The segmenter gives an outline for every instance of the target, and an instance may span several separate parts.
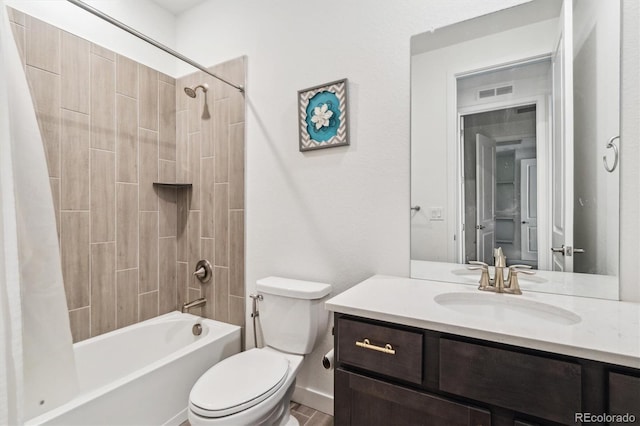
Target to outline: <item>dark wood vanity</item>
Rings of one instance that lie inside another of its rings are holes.
[[[594,416],[605,414],[631,414],[635,416],[635,424],[640,424],[640,370],[547,352],[336,313],[335,318],[335,425],[510,425],[603,424],[602,421],[581,422],[576,413]]]

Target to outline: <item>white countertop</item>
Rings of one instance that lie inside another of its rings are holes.
[[[536,275],[519,275],[520,286],[524,292],[530,291],[615,300],[619,300],[619,280],[617,276],[577,273],[570,273],[554,271],[535,270]],[[477,285],[479,281],[480,272],[466,269],[470,265],[451,263],[415,260],[411,260],[411,278],[466,284]],[[493,267],[490,267],[491,275],[494,276]]]
[[[640,368],[640,304],[636,303],[522,291],[524,295],[515,295],[480,292],[475,286],[390,276],[375,275],[327,301],[325,305],[327,310],[368,318],[529,348],[631,367]],[[562,325],[537,320],[519,321],[461,313],[436,302],[433,298],[444,293],[480,293],[486,297],[507,298],[500,301],[519,303],[519,300],[538,302],[571,311],[580,317],[578,324]]]

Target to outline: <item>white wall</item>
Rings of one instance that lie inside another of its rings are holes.
[[[177,60],[160,50],[68,2],[64,0],[4,0],[5,4],[76,35],[172,76],[176,76]],[[175,17],[150,0],[86,0],[85,2],[142,33],[171,48],[175,47]]]
[[[640,3],[635,0],[623,0],[622,20],[623,30],[621,48],[622,53],[621,74],[622,83],[621,94],[621,110],[620,173],[621,180],[620,225],[621,234],[620,243],[620,300],[640,302],[640,231],[640,166],[640,118],[640,60]]]
[[[376,273],[409,276],[409,45],[411,35],[517,3],[513,0],[474,1],[408,0],[401,3],[382,0],[328,0],[322,3],[294,0],[211,0],[177,17],[177,49],[207,66],[244,54],[248,55],[247,109],[247,174],[246,271],[247,293],[253,292],[257,278],[273,275],[329,282],[337,293]],[[351,146],[301,154],[298,149],[297,90],[345,77],[349,79],[350,123]],[[308,357],[298,378],[298,386],[312,390],[297,393],[297,399],[317,397],[311,404],[326,411],[332,412],[331,400],[320,396],[333,394],[332,373],[322,369],[319,357],[333,346],[328,332],[325,339],[316,351]],[[252,346],[250,321],[248,317],[247,343]]]
[[[412,56],[411,72],[412,94],[411,100],[412,138],[411,168],[412,172],[411,203],[424,208],[416,214],[412,214],[411,225],[411,259],[438,261],[456,261],[457,248],[453,236],[456,230],[457,204],[456,173],[456,157],[457,135],[450,129],[455,127],[451,112],[456,110],[455,105],[447,101],[455,98],[455,74],[484,68],[540,55],[551,52],[557,21],[553,19],[510,30]],[[436,206],[445,207],[443,221],[429,221],[429,209]],[[516,85],[513,98],[529,95],[527,88]],[[518,93],[521,88],[525,90],[522,94]]]

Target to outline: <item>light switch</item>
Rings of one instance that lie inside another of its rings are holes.
[[[444,217],[443,208],[441,207],[431,207],[430,210],[430,216],[429,216],[431,221],[444,221]]]

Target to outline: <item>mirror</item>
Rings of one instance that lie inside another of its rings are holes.
[[[480,274],[464,267],[470,261],[482,261],[492,266],[494,249],[501,246],[509,264],[526,264],[537,272],[521,280],[522,290],[618,299],[619,175],[616,159],[619,128],[620,3],[595,0],[568,1],[535,0],[528,3],[411,37],[411,277],[476,284]]]

